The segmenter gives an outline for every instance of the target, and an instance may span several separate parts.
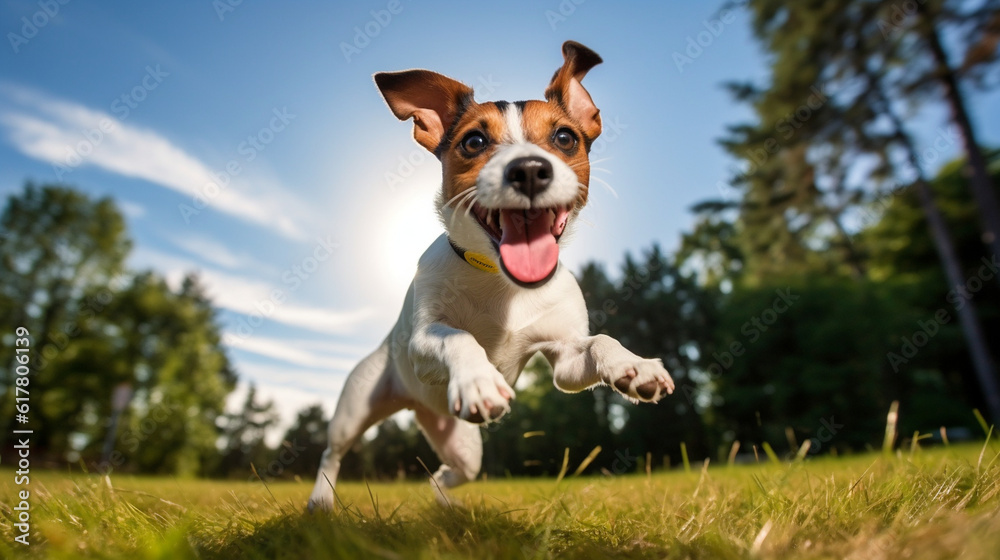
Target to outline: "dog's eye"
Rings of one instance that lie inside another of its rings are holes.
[[[488,146],[488,141],[481,131],[473,131],[465,135],[460,144],[461,148],[469,155],[474,155],[484,150]]]
[[[558,148],[564,151],[570,151],[576,147],[577,141],[576,135],[569,128],[559,128],[554,134],[552,140],[553,144]]]

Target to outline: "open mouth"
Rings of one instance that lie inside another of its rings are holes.
[[[489,235],[500,256],[502,268],[509,277],[523,285],[536,285],[552,277],[558,264],[559,249],[558,241],[565,230],[570,214],[570,206],[524,209],[492,209],[483,207],[476,203],[473,207],[473,212],[484,231]]]

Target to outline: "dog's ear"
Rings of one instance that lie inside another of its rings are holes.
[[[473,90],[464,84],[442,75],[426,70],[410,70],[399,72],[384,72],[374,74],[374,81],[394,115],[401,120],[414,119],[414,139],[433,154],[452,125],[455,117],[473,98]]]
[[[545,98],[562,106],[570,116],[582,126],[586,135],[592,140],[600,134],[602,129],[600,113],[586,89],[580,83],[589,70],[602,62],[601,56],[585,46],[574,41],[566,41],[562,47],[564,63],[555,73],[545,92]]]

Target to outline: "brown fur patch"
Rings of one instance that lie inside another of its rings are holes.
[[[479,172],[496,150],[496,145],[506,132],[506,126],[502,112],[494,103],[471,103],[453,130],[450,146],[441,154],[442,162],[444,196],[445,201],[449,201],[459,194],[473,187],[476,183]],[[475,157],[469,157],[462,154],[460,144],[466,134],[476,130],[483,132],[490,143],[489,147]]]
[[[563,109],[553,102],[529,101],[525,105],[522,116],[522,126],[527,140],[539,146],[563,160],[576,174],[580,183],[578,201],[578,205],[581,209],[586,203],[588,194],[590,173],[589,160],[585,145],[587,140],[581,127],[567,115]],[[576,148],[569,154],[557,148],[552,142],[552,138],[557,129],[565,127],[575,132],[578,139]]]
[[[493,103],[471,103],[452,132],[450,145],[441,153],[443,177],[444,201],[450,201],[460,194],[475,186],[480,171],[494,153],[498,144],[504,137],[507,127],[503,112]],[[526,101],[522,116],[522,125],[527,141],[535,144],[563,160],[576,174],[580,183],[577,207],[582,208],[587,202],[590,170],[587,152],[585,147],[588,140],[579,124],[572,120],[557,103],[543,101]],[[474,157],[464,156],[459,145],[467,133],[476,130],[483,132],[491,144],[488,148]],[[570,155],[552,145],[552,138],[556,130],[563,127],[573,130],[579,140],[575,149]]]

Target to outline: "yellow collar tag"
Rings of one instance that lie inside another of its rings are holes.
[[[452,241],[449,236],[448,242],[455,254],[477,269],[493,274],[500,273],[500,268],[488,256],[461,248]]]
[[[486,256],[472,251],[464,251],[462,256],[466,262],[480,270],[494,274],[499,272],[498,266]]]

